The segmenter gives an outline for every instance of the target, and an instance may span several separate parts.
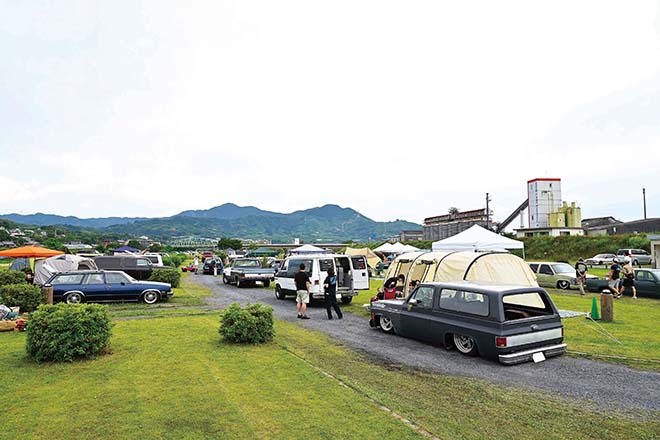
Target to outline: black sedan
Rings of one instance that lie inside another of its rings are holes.
[[[370,325],[386,332],[394,333],[432,343],[454,348],[466,355],[480,355],[498,360],[504,364],[513,364],[532,360],[536,362],[564,353],[567,347],[563,342],[563,326],[557,310],[549,295],[542,288],[525,286],[503,286],[464,282],[448,283],[425,283],[418,286],[407,300],[384,300],[372,302],[369,306],[372,316]]]
[[[166,283],[146,281],[138,281],[123,272],[117,271],[78,271],[57,273],[51,276],[44,286],[52,286],[54,302],[62,301],[68,303],[127,301],[141,301],[147,304],[154,304],[160,301],[167,301],[173,294],[170,284]]]

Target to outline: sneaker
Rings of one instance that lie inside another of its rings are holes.
[[[337,317],[339,318],[337,319],[342,319],[343,317],[343,315],[341,315]]]
[[[302,315],[300,319],[311,319],[306,315]]]
[[[297,317],[299,319],[303,318],[302,317],[302,314],[298,314]]]

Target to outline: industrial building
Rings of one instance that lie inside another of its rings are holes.
[[[460,212],[438,216],[431,217],[424,219],[423,230],[423,239],[436,241],[450,237],[459,233],[467,229],[476,224],[485,228],[488,221],[485,208],[475,210]]]
[[[567,202],[562,201],[561,188],[561,178],[538,178],[527,181],[528,199],[528,228],[515,229],[517,237],[548,236],[585,235],[581,225],[581,209],[573,201],[569,207]]]

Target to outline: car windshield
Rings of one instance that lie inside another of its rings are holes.
[[[615,255],[611,254],[599,254],[594,257],[596,259],[612,258]]]
[[[261,267],[261,263],[257,260],[237,260],[235,264],[235,267],[257,267],[257,268]]]
[[[552,264],[552,267],[555,273],[574,273],[575,269],[570,265],[566,263],[555,263],[557,264]]]

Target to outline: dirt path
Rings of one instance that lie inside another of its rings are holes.
[[[506,367],[489,360],[465,357],[454,351],[449,351],[412,340],[389,334],[370,328],[366,318],[346,313],[343,320],[327,320],[325,309],[317,306],[311,307],[307,313],[312,319],[304,321],[296,319],[295,304],[293,298],[278,301],[274,296],[272,289],[256,288],[239,288],[222,284],[221,277],[201,276],[190,277],[190,281],[212,288],[213,294],[207,301],[211,308],[223,308],[235,301],[243,304],[258,302],[272,306],[276,317],[310,329],[324,332],[348,346],[389,363],[405,365],[427,371],[449,375],[457,375],[478,378],[494,383],[559,394],[566,397],[590,400],[598,407],[608,409],[614,406],[624,409],[642,409],[660,411],[660,373],[635,370],[627,367],[596,361],[561,356],[538,364],[530,363]]]

